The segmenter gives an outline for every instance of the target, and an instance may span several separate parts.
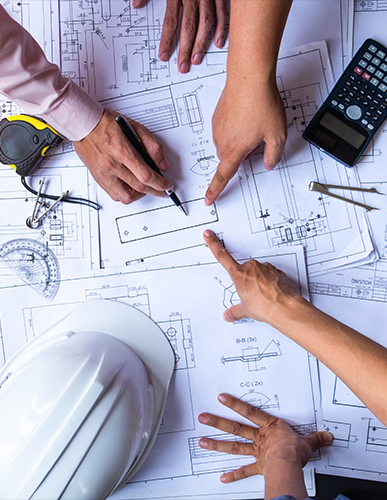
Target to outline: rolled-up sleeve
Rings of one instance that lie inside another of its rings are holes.
[[[62,76],[59,68],[47,60],[41,48],[28,32],[8,15],[4,8],[0,4],[0,92],[23,108],[25,112],[41,117],[62,135],[73,141],[81,140],[93,130],[100,120],[103,113],[103,107],[83,90],[74,82]]]

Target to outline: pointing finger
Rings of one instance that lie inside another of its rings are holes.
[[[221,244],[214,232],[210,230],[206,230],[203,234],[204,239],[208,247],[214,256],[218,261],[226,270],[230,275],[231,279],[234,270],[238,269],[240,265]]]

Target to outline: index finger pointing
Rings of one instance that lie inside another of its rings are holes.
[[[216,236],[214,232],[210,230],[206,230],[203,234],[204,239],[208,247],[214,256],[218,261],[226,270],[230,275],[231,279],[232,272],[239,267],[238,263],[222,245]]]

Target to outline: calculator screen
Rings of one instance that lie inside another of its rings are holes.
[[[342,120],[332,114],[329,109],[328,109],[321,118],[320,123],[323,127],[330,131],[352,146],[358,149],[362,146],[366,139],[364,135],[358,132],[351,127],[349,123]]]

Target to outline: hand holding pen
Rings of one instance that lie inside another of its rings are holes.
[[[126,137],[144,161],[153,171],[162,176],[161,172],[157,166],[148,153],[146,149],[136,133],[127,120],[121,115],[116,117],[116,121],[119,126]],[[187,214],[182,205],[181,202],[173,190],[168,189],[166,192],[175,205],[186,215]]]

